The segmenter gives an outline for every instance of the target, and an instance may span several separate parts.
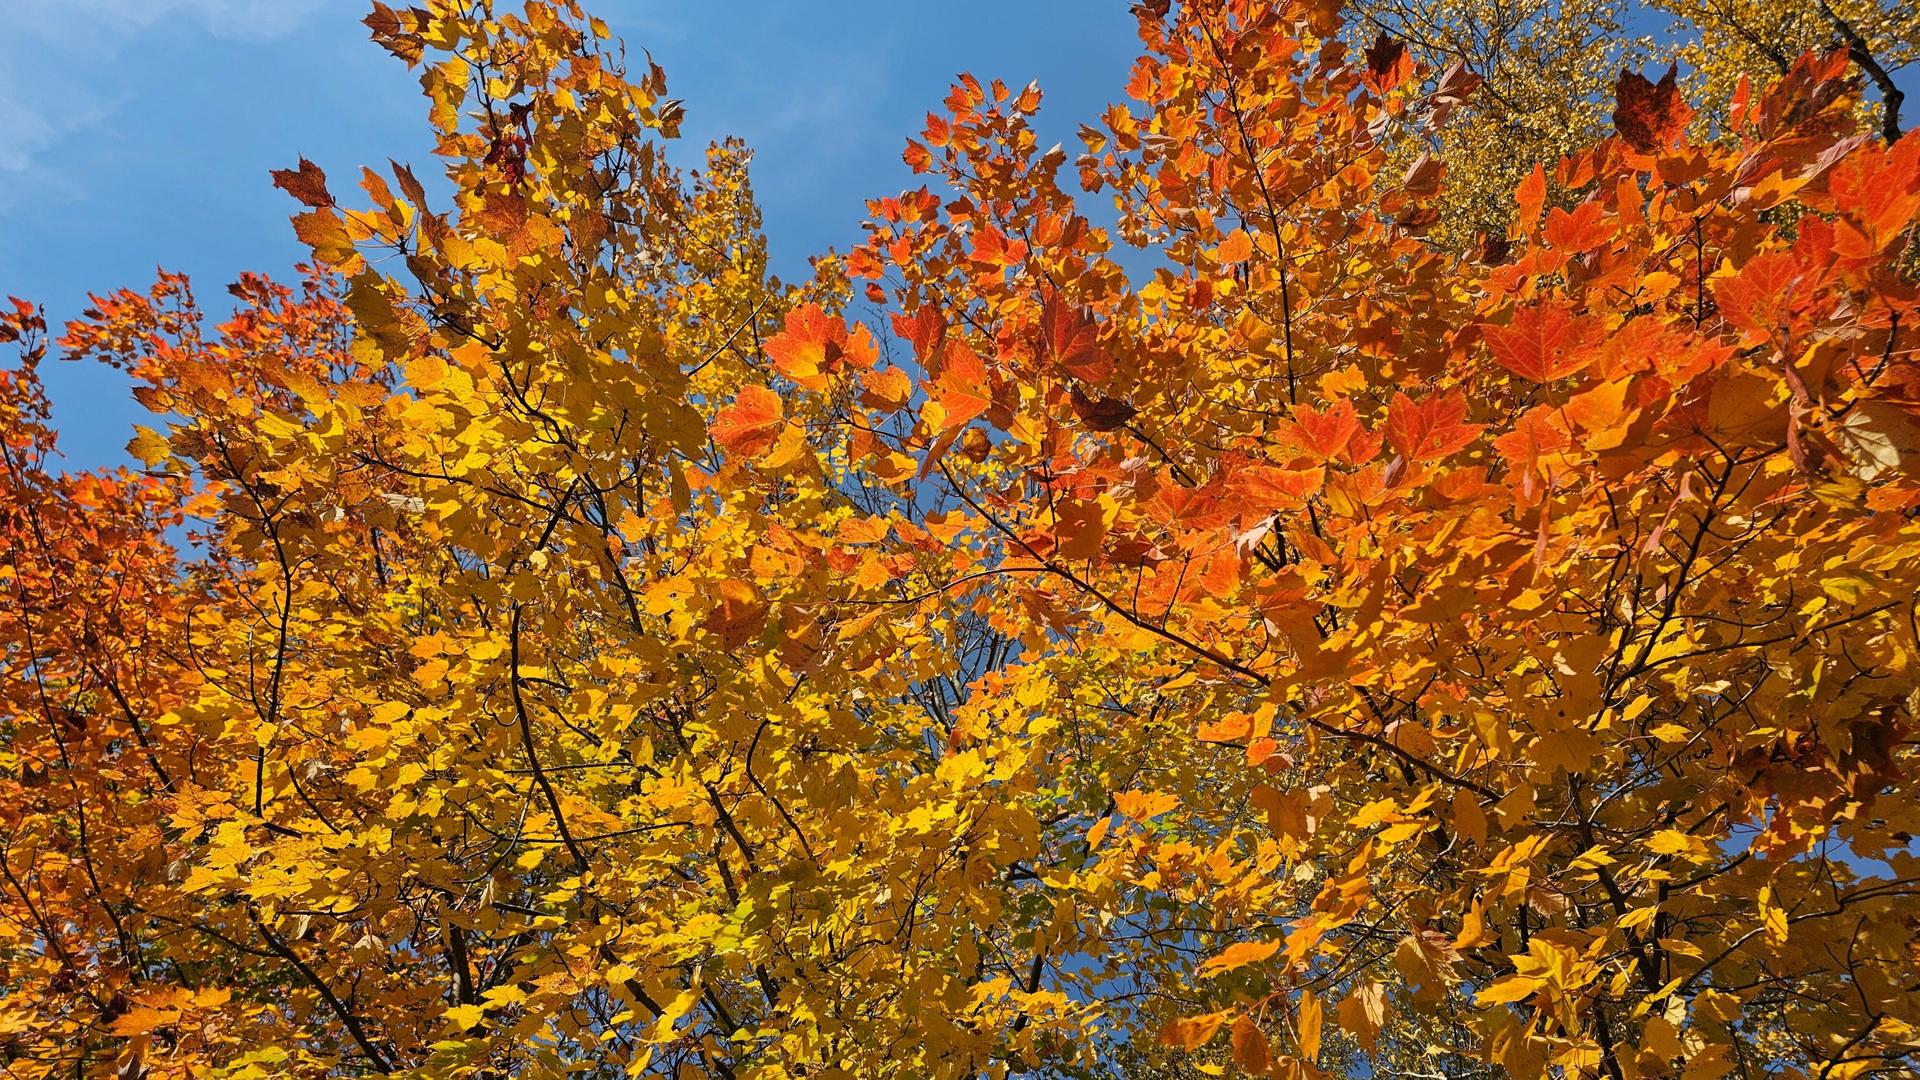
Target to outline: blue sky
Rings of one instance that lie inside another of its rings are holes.
[[[338,178],[388,158],[431,166],[416,75],[366,40],[363,0],[7,0],[8,35],[0,36],[0,291],[43,303],[56,325],[84,309],[87,292],[148,285],[157,266],[187,272],[208,308],[225,310],[225,284],[249,268],[284,276],[303,254],[286,221],[295,204],[269,184],[268,171],[307,156]],[[909,186],[899,153],[961,69],[1018,85],[1037,78],[1048,91],[1041,132],[1071,147],[1074,128],[1117,95],[1139,44],[1122,0],[831,0],[827,2],[591,0],[636,56],[645,48],[667,69],[671,92],[688,103],[681,156],[691,162],[709,139],[739,134],[757,149],[754,170],[778,273],[797,277],[810,253],[857,243],[865,199]],[[68,463],[76,468],[123,462],[131,425],[147,418],[116,373],[98,366],[48,362],[45,370]]]
[[[83,310],[87,292],[148,285],[157,266],[189,273],[204,304],[223,311],[226,284],[248,269],[284,276],[304,253],[286,224],[294,203],[269,185],[267,171],[309,157],[340,179],[391,159],[431,167],[416,76],[365,39],[365,0],[1,0],[8,14],[0,45],[0,291],[44,303],[55,326]],[[694,0],[589,0],[634,52],[650,50],[689,109],[680,157],[691,164],[708,140],[738,134],[757,149],[754,171],[778,273],[797,278],[809,254],[857,242],[866,199],[910,186],[898,152],[961,69],[1018,86],[1037,78],[1048,93],[1039,125],[1043,140],[1076,147],[1075,128],[1117,97],[1138,45],[1125,0]],[[68,462],[78,468],[123,462],[131,425],[146,418],[116,373],[95,365],[51,363],[45,369]],[[1910,101],[1920,95],[1907,71]]]

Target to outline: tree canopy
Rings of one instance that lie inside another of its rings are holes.
[[[1760,31],[1696,75],[1700,112],[1665,61],[1560,91],[1568,120],[1547,140],[1495,141],[1513,70],[1454,55],[1417,26],[1473,25],[1472,9],[1245,0],[1136,4],[1143,51],[1119,99],[1066,150],[1035,135],[1042,90],[961,76],[904,153],[924,186],[871,201],[864,242],[792,284],[771,277],[743,144],[713,145],[696,171],[668,158],[685,107],[573,0],[434,0],[369,16],[374,42],[420,73],[444,180],[396,164],[344,184],[304,158],[275,173],[313,260],[289,283],[245,275],[223,319],[178,276],[104,295],[56,336],[26,300],[0,316],[18,358],[0,385],[0,1058],[11,1076],[803,1077],[1249,1076],[1860,1077],[1914,1072],[1920,1025],[1920,760],[1920,295],[1912,273],[1920,152],[1879,83],[1910,15],[1819,9],[1831,31]],[[128,446],[142,468],[62,473],[37,367],[50,353],[124,368],[155,418]],[[1549,35],[1618,35],[1580,6],[1535,14]]]

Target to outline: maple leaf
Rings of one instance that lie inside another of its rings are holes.
[[[982,360],[964,341],[956,339],[947,342],[940,352],[941,362],[936,380],[929,388],[930,403],[938,405],[942,415],[935,434],[946,434],[956,430],[986,412],[991,404],[988,388],[988,373]]]
[[[1237,942],[1201,963],[1196,970],[1196,975],[1201,978],[1210,978],[1231,971],[1265,961],[1279,951],[1281,943],[1277,941],[1260,941],[1256,942]]]
[[[912,344],[915,356],[923,360],[933,357],[945,336],[947,325],[938,308],[929,304],[920,306],[910,315],[896,313],[892,317],[892,324],[896,333],[905,338]]]
[[[1075,386],[1071,392],[1073,410],[1090,430],[1101,432],[1113,431],[1123,427],[1136,416],[1136,409],[1130,404],[1117,398],[1107,397],[1092,398]]]
[[[1782,323],[1790,311],[1796,284],[1802,272],[1798,259],[1791,252],[1767,252],[1754,257],[1735,276],[1714,282],[1714,297],[1720,312],[1726,321],[1743,332],[1746,343],[1762,342],[1783,328]]]
[[[1389,444],[1409,461],[1427,461],[1444,457],[1458,451],[1473,441],[1484,426],[1464,423],[1467,413],[1467,402],[1464,394],[1457,390],[1432,394],[1417,401],[1403,392],[1396,393],[1389,405],[1386,427],[1386,437]]]
[[[1613,122],[1622,139],[1630,146],[1645,154],[1669,148],[1684,132],[1692,112],[1681,96],[1676,81],[1677,65],[1671,65],[1657,85],[1631,70],[1622,67],[1615,89],[1616,106],[1613,115]]]
[[[1305,469],[1283,469],[1253,464],[1236,470],[1230,476],[1236,490],[1263,514],[1281,508],[1297,508],[1319,491],[1324,480],[1325,469],[1320,467]]]
[[[1534,382],[1547,383],[1575,374],[1598,358],[1589,345],[1589,334],[1568,309],[1556,303],[1544,302],[1516,310],[1509,325],[1483,324],[1482,330],[1496,361],[1509,371]]]
[[[1382,30],[1372,45],[1366,49],[1364,55],[1367,63],[1369,82],[1380,92],[1390,91],[1406,81],[1413,73],[1414,63],[1411,53],[1404,43]]]
[[[302,156],[296,170],[270,170],[274,186],[286,191],[306,205],[316,208],[325,208],[334,205],[334,198],[327,192],[325,175],[321,168]]]
[[[857,327],[850,336],[845,322],[828,314],[817,304],[806,304],[791,311],[786,315],[785,329],[765,340],[764,349],[781,373],[810,388],[817,389],[827,386],[826,376],[833,374],[846,362],[860,368],[871,368],[878,358],[877,345],[864,325]]]
[[[1056,293],[1049,293],[1042,308],[1042,325],[1047,353],[1069,375],[1095,383],[1103,383],[1112,373],[1112,359],[1099,343],[1097,328],[1089,312],[1084,308],[1070,305]]]
[[[1010,238],[995,226],[989,224],[982,227],[975,236],[971,257],[974,261],[988,264],[996,268],[1015,266],[1026,260],[1029,248],[1024,241]]]
[[[784,408],[779,396],[763,386],[749,385],[742,388],[734,403],[716,412],[711,427],[713,438],[722,448],[745,457],[755,457],[765,452],[777,439],[785,426]]]
[[[1584,252],[1605,243],[1614,236],[1614,228],[1604,221],[1604,207],[1598,203],[1589,201],[1570,212],[1558,207],[1549,212],[1544,231],[1548,243],[1555,248],[1570,253]]]
[[[1343,398],[1322,409],[1305,406],[1295,407],[1276,432],[1276,437],[1283,445],[1300,451],[1320,461],[1332,461],[1342,456],[1362,429],[1356,410],[1351,401]]]

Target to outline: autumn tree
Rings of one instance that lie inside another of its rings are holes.
[[[605,27],[569,0],[437,1],[368,18],[375,42],[420,73],[445,180],[363,169],[356,195],[305,159],[276,174],[314,261],[296,287],[244,277],[232,318],[213,326],[181,278],[103,296],[58,339],[67,355],[123,366],[157,419],[129,445],[145,471],[58,475],[37,370],[47,331],[24,302],[3,323],[24,360],[0,381],[6,596],[0,647],[0,1047],[20,1075],[942,1077],[1202,1075],[1857,1076],[1913,1070],[1920,862],[1911,846],[1920,574],[1920,372],[1910,343],[1920,298],[1897,266],[1920,214],[1920,138],[1860,129],[1862,82],[1848,48],[1810,52],[1732,95],[1722,135],[1703,136],[1675,83],[1623,75],[1599,130],[1521,174],[1497,240],[1464,250],[1437,233],[1459,178],[1442,150],[1481,80],[1434,70],[1391,35],[1361,51],[1341,10],[1310,2],[1144,3],[1128,97],[1082,128],[1082,153],[1040,148],[1041,91],[963,76],[905,154],[926,185],[872,202],[866,242],[793,286],[770,277],[742,145],[719,144],[690,172],[667,154],[683,113],[656,67],[629,76]]]
[[[1870,0],[1741,3],[1730,0],[1522,0],[1357,0],[1344,37],[1355,47],[1391,51],[1403,46],[1426,73],[1419,88],[1433,107],[1457,113],[1448,123],[1398,146],[1393,163],[1402,168],[1427,151],[1444,161],[1453,177],[1439,200],[1434,237],[1461,246],[1504,237],[1514,209],[1513,191],[1536,164],[1547,165],[1607,136],[1621,71],[1639,71],[1657,52],[1676,65],[1676,87],[1693,105],[1693,134],[1702,141],[1735,136],[1728,109],[1743,80],[1762,85],[1786,75],[1802,52],[1841,49],[1870,92],[1856,99],[1856,114],[1891,142],[1902,133],[1899,74],[1914,61],[1920,38],[1920,18],[1910,6]],[[1458,92],[1469,81],[1477,88],[1469,95]]]

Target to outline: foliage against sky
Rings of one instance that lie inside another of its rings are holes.
[[[1862,1076],[1913,1071],[1920,860],[1912,851],[1920,461],[1919,295],[1902,267],[1920,211],[1920,138],[1883,139],[1887,111],[1846,41],[1738,82],[1705,124],[1660,70],[1611,72],[1604,123],[1498,184],[1448,127],[1489,115],[1487,78],[1312,2],[1139,4],[1143,58],[1071,152],[1034,137],[1041,90],[962,77],[905,151],[926,186],[872,201],[866,243],[794,285],[771,278],[743,144],[716,144],[695,172],[663,153],[686,114],[660,70],[570,3],[435,3],[370,15],[374,41],[420,76],[445,184],[400,164],[350,175],[300,159],[275,175],[314,263],[290,284],[243,277],[234,318],[209,317],[182,276],[110,295],[57,333],[23,300],[2,325],[22,359],[0,374],[0,827],[0,1055],[14,1074],[809,1077],[1252,1075]],[[55,332],[62,354],[124,369],[155,418],[128,446],[144,469],[60,474],[37,373]]]

